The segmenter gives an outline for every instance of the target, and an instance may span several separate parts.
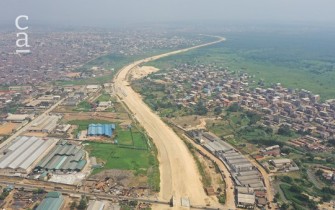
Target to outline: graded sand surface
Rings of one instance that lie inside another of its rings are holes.
[[[201,182],[201,178],[194,160],[192,156],[184,143],[171,128],[164,123],[157,114],[152,111],[142,100],[140,95],[131,88],[128,82],[128,73],[135,67],[147,62],[171,55],[187,51],[193,49],[221,42],[225,40],[220,37],[218,41],[186,49],[160,55],[137,61],[121,69],[114,80],[116,90],[118,95],[127,106],[134,116],[144,128],[155,144],[158,150],[158,157],[160,164],[160,190],[159,199],[168,201],[173,194],[176,198],[177,203],[175,209],[180,209],[180,200],[183,196],[189,198],[191,205],[205,205],[205,199],[208,198],[205,193]]]
[[[143,66],[141,67],[136,67],[132,69],[131,73],[132,79],[139,79],[149,75],[149,74],[159,71],[159,69],[151,66]]]

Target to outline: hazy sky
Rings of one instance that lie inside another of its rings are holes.
[[[163,22],[174,22],[219,21],[223,23],[243,22],[262,23],[293,23],[297,22],[330,23],[335,23],[335,0],[0,0],[0,25],[12,25],[15,18],[19,15],[28,15],[31,22],[55,25],[64,25],[107,26],[111,24]]]

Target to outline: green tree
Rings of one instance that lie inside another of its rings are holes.
[[[199,101],[196,105],[194,109],[195,114],[200,115],[206,115],[208,111],[202,100],[199,100]]]
[[[293,132],[290,128],[289,125],[281,125],[279,129],[278,128],[278,133],[279,135],[288,136],[293,136]]]
[[[82,197],[77,208],[79,210],[85,210],[87,207],[87,200],[85,196],[82,196]]]
[[[286,203],[284,203],[280,206],[280,210],[287,210],[289,207],[290,206]]]
[[[324,193],[329,194],[335,195],[335,190],[329,187],[323,187],[321,191]]]
[[[228,107],[227,111],[232,112],[237,112],[241,110],[241,108],[237,102],[234,103]]]
[[[137,206],[138,202],[139,201],[130,201],[129,204],[130,206],[135,207]]]
[[[260,115],[256,113],[251,111],[247,111],[246,114],[250,121],[249,124],[250,125],[257,123],[261,118],[261,117]]]
[[[291,184],[293,180],[291,177],[287,176],[283,176],[282,178],[281,176],[281,180],[284,182]]]
[[[293,184],[289,189],[290,191],[295,193],[300,194],[302,193],[302,190],[300,186]]]
[[[218,197],[219,203],[224,204],[226,201],[225,195],[221,194],[223,195],[219,195]]]
[[[282,153],[289,154],[291,153],[291,149],[287,147],[283,147],[281,150]]]
[[[214,112],[215,115],[220,115],[222,112],[222,108],[218,106],[219,107],[215,107]]]
[[[325,194],[321,196],[323,202],[329,202],[332,198],[332,196],[328,194]]]

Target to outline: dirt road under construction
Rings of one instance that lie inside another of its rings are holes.
[[[157,114],[152,111],[142,100],[141,96],[131,88],[128,81],[128,77],[132,69],[147,62],[172,55],[188,51],[194,49],[211,45],[224,41],[225,39],[217,36],[218,40],[210,43],[204,44],[151,57],[137,61],[121,69],[114,79],[115,90],[122,101],[125,103],[136,119],[144,128],[155,144],[158,150],[158,157],[160,164],[160,191],[159,198],[163,200],[168,200],[173,196],[175,196],[176,203],[174,208],[181,209],[181,198],[189,199],[191,205],[205,205],[207,196],[204,191],[201,181],[201,177],[199,173],[195,162],[191,154],[184,143],[171,128],[164,123]]]

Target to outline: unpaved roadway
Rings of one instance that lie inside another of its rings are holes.
[[[188,51],[194,49],[218,43],[226,40],[219,36],[217,41],[185,49],[159,55],[137,61],[121,69],[114,79],[115,88],[119,97],[122,99],[137,120],[144,128],[153,140],[158,150],[158,157],[160,164],[160,188],[159,198],[163,200],[169,200],[173,194],[177,202],[175,209],[181,209],[180,199],[183,197],[189,198],[191,205],[205,205],[205,200],[207,197],[203,189],[201,178],[194,160],[192,156],[183,142],[172,129],[163,122],[158,115],[151,110],[142,100],[140,95],[131,88],[128,82],[128,73],[134,68],[141,64],[164,57]]]

